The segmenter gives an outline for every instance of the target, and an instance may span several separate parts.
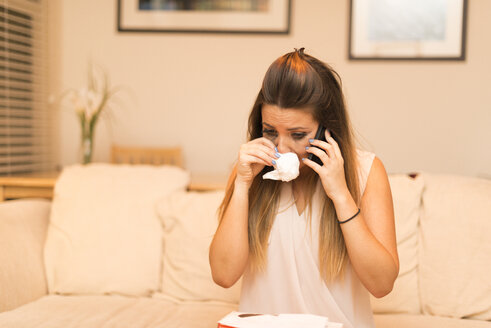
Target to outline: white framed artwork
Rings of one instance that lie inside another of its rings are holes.
[[[465,60],[465,40],[466,30],[467,0],[351,0],[350,13],[348,56],[350,60]]]

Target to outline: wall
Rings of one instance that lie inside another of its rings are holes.
[[[229,170],[246,135],[246,121],[266,69],[273,60],[294,48],[305,47],[307,52],[331,64],[341,75],[352,121],[361,142],[360,146],[376,153],[382,160],[389,173],[423,171],[491,177],[491,63],[491,45],[487,31],[491,30],[491,2],[484,0],[469,1],[467,45],[467,60],[463,62],[355,62],[347,60],[348,20],[349,1],[329,1],[317,0],[293,1],[292,32],[289,36],[132,33],[118,33],[116,27],[116,1],[76,0],[50,0],[53,62],[51,85],[52,94],[57,95],[66,88],[77,88],[85,84],[88,58],[107,68],[112,84],[125,86],[126,90],[118,95],[123,106],[116,108],[110,125],[106,120],[97,126],[96,135],[95,161],[108,162],[111,144],[160,147],[180,145],[185,150],[185,166],[193,172],[225,173]],[[62,166],[76,163],[80,132],[75,115],[67,107],[59,110],[60,137],[59,160]]]

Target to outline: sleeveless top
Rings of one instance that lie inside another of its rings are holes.
[[[352,267],[349,260],[344,274],[344,280],[338,279],[328,285],[323,281],[319,271],[318,250],[318,236],[320,217],[320,193],[324,191],[320,179],[312,201],[312,211],[311,234],[308,226],[306,208],[300,216],[297,210],[292,191],[291,182],[282,182],[279,208],[270,233],[268,244],[266,270],[262,273],[253,274],[246,268],[242,280],[242,287],[239,308],[239,312],[277,314],[282,313],[305,313],[325,316],[330,321],[343,323],[344,328],[355,328],[375,327],[370,302],[369,293],[360,281]],[[369,173],[375,154],[367,151],[357,149],[359,164],[358,172],[361,195],[363,195]]]

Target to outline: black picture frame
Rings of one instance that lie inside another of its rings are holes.
[[[135,5],[139,0],[117,0],[117,32],[146,33],[195,33],[218,34],[282,34],[286,35],[290,33],[291,25],[291,15],[292,0],[270,0],[272,9],[265,14],[243,13],[238,12],[234,13],[223,13],[218,12],[211,14],[204,15],[203,13],[195,12],[162,11],[153,13],[149,11],[143,12],[138,10],[138,6]],[[219,15],[214,17],[223,18],[213,20],[213,15]],[[223,22],[228,20],[228,25]],[[197,27],[200,23],[204,26]],[[186,27],[186,22],[190,23]],[[145,15],[148,19],[145,21]]]
[[[466,57],[466,44],[468,0],[461,0],[457,2],[447,3],[446,7],[442,10],[445,14],[443,19],[440,12],[439,21],[445,20],[445,24],[440,24],[440,28],[435,28],[434,36],[440,36],[445,35],[443,39],[434,38],[433,40],[418,39],[410,40],[381,40],[374,36],[382,36],[386,32],[389,37],[397,32],[383,29],[383,21],[375,19],[384,15],[369,16],[374,13],[373,4],[369,11],[370,0],[350,0],[349,23],[348,60],[417,60],[464,61]],[[397,15],[392,16],[388,18],[392,20],[397,23]],[[373,24],[379,24],[378,28],[373,28]],[[384,6],[383,11],[390,13]],[[445,29],[444,33],[441,33],[443,25]],[[408,15],[406,10],[403,15]]]

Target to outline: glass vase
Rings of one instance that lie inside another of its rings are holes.
[[[83,165],[84,165],[88,164],[92,162],[93,150],[93,133],[84,133],[82,137],[80,150],[81,156],[81,161]]]

